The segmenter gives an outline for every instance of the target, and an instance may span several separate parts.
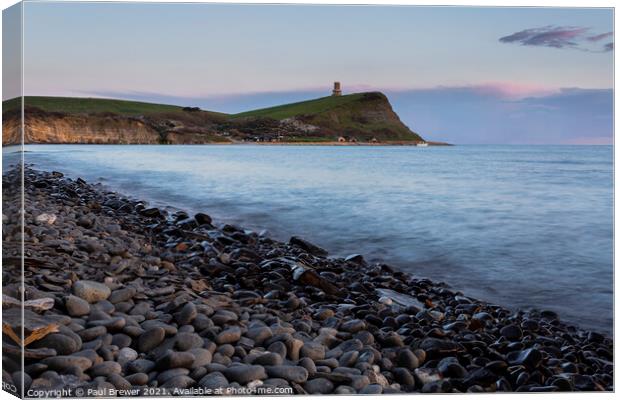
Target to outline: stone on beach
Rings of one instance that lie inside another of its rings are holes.
[[[144,353],[149,351],[153,349],[159,345],[164,339],[165,335],[165,330],[161,327],[153,327],[142,334],[138,339],[138,347],[139,351]]]
[[[241,384],[246,384],[252,381],[261,379],[265,379],[267,375],[264,367],[256,365],[239,365],[230,367],[221,372],[231,381],[237,382]]]
[[[215,339],[216,344],[221,344],[234,343],[238,341],[241,337],[241,329],[238,327],[233,327],[223,331],[219,333]]]
[[[281,378],[291,382],[302,383],[306,381],[308,377],[308,372],[305,368],[297,366],[278,365],[276,366],[266,366],[265,369],[269,377],[276,378]]]
[[[70,316],[77,317],[90,314],[90,307],[89,302],[82,298],[75,296],[71,295],[66,298],[65,302],[65,306]]]
[[[103,284],[98,282],[90,281],[86,280],[82,280],[74,283],[73,287],[73,291],[76,296],[90,303],[95,303],[101,300],[106,300],[110,296],[111,292],[110,288]]]

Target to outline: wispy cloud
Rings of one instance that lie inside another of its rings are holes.
[[[520,31],[514,33],[500,38],[499,41],[503,43],[516,43],[525,46],[538,46],[555,48],[559,49],[568,48],[591,52],[605,52],[613,50],[613,42],[607,44],[601,49],[594,49],[586,45],[587,42],[595,43],[608,37],[613,36],[613,32],[609,32],[598,34],[587,34],[590,28],[574,26],[544,26],[546,27],[531,28]]]
[[[613,36],[613,32],[608,32],[588,37],[587,38],[588,41],[596,42],[611,36]]]
[[[548,27],[526,29],[498,39],[504,43],[512,43],[516,42],[522,45],[552,47],[557,48],[572,47],[577,45],[576,38],[583,35],[588,29],[581,27],[558,27],[546,26]]]

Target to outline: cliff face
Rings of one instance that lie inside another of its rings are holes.
[[[26,117],[25,130],[25,143],[91,143],[95,144],[106,143],[135,144],[159,144],[159,134],[152,128],[139,121],[120,117],[74,116],[52,117],[43,118],[33,117]]]
[[[111,116],[56,115],[51,113],[43,115],[25,115],[25,132],[24,143],[29,144],[175,144],[202,144],[228,142],[230,141],[212,130],[201,128],[170,127],[163,129],[159,125],[127,117]],[[2,146],[20,144],[20,133],[19,116],[3,119],[3,127]]]
[[[25,132],[24,139],[25,143],[32,143],[47,144],[51,143],[112,144],[156,144],[160,142],[160,137],[157,131],[140,121],[121,117],[85,116],[72,115],[58,116],[51,114],[30,116],[26,113],[25,122]],[[4,119],[2,145],[18,144],[20,140],[19,135],[19,117]]]
[[[12,145],[16,145],[20,143],[20,120],[17,118],[13,118],[9,119],[3,115],[2,130],[2,145],[5,146]]]

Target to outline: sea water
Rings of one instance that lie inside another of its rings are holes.
[[[167,205],[194,212],[207,212],[219,223],[233,223],[255,230],[268,230],[273,237],[283,240],[297,234],[327,249],[335,257],[361,252],[368,261],[382,261],[420,277],[443,281],[470,296],[512,308],[533,308],[554,310],[566,321],[607,333],[612,332],[613,256],[613,155],[612,146],[459,146],[449,147],[329,146],[199,145],[177,146],[139,145],[27,145],[24,160],[39,169],[61,171],[66,175],[100,183],[135,198],[148,200],[155,205]],[[11,158],[5,156],[5,167]]]

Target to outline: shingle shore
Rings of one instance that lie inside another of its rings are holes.
[[[562,323],[551,311],[516,312],[471,298],[445,285],[398,271],[384,264],[368,264],[361,255],[330,259],[326,251],[296,236],[286,244],[233,225],[216,225],[207,214],[170,213],[88,183],[64,177],[61,173],[25,169],[25,283],[26,317],[58,326],[56,331],[26,346],[25,371],[19,372],[16,344],[6,333],[3,337],[3,380],[19,388],[23,377],[25,391],[33,397],[56,389],[86,395],[154,395],[356,393],[613,390],[613,339]],[[19,175],[15,169],[3,176],[3,295],[19,299],[19,204]],[[19,325],[14,315],[19,309],[9,304],[12,300],[3,297],[4,321]]]

